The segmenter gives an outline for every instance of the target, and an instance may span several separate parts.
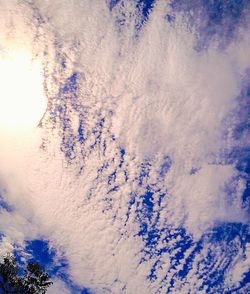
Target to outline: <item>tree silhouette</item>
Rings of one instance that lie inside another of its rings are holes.
[[[46,273],[40,264],[32,262],[29,262],[22,275],[16,260],[13,255],[7,254],[3,259],[3,260],[0,264],[0,293],[7,294],[44,294],[47,290],[52,284],[50,280],[50,276]]]

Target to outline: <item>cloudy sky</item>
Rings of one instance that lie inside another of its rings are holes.
[[[42,263],[53,278],[54,284],[49,293],[221,293],[247,293],[250,261],[249,230],[249,116],[250,88],[250,41],[249,28],[250,4],[243,0],[214,1],[154,0],[0,0],[0,230],[1,234],[0,253],[14,252],[22,263],[32,258]]]

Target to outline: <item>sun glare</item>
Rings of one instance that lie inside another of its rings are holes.
[[[43,76],[41,64],[37,61],[32,60],[30,55],[22,52],[15,52],[15,54],[0,57],[0,130],[6,132],[20,132],[36,128],[46,109],[46,100],[43,89]]]

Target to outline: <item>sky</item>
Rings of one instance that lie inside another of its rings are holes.
[[[250,248],[249,227],[249,155],[250,43],[249,28],[250,4],[245,0],[214,1],[192,0],[125,1],[83,0],[0,0],[0,230],[1,234],[0,253],[13,252],[22,265],[30,259],[38,260],[52,276],[54,283],[48,293],[246,293],[249,289]]]

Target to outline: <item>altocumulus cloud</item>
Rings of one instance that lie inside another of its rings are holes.
[[[0,158],[1,192],[0,230],[3,234],[1,248],[6,251],[17,247],[25,257],[27,242],[37,239],[47,240],[56,253],[53,258],[54,266],[65,258],[64,270],[51,270],[56,281],[50,293],[80,293],[80,288],[88,288],[91,293],[200,293],[217,293],[247,288],[246,280],[249,263],[249,246],[246,241],[248,233],[249,211],[246,187],[248,179],[247,160],[249,144],[248,114],[246,109],[250,98],[249,65],[250,40],[247,3],[235,8],[232,1],[227,5],[222,0],[220,8],[200,1],[192,1],[193,5],[187,5],[182,1],[104,1],[99,0],[71,1],[61,0],[47,1],[41,0],[6,1],[0,0],[1,22],[0,52],[5,52],[11,44],[21,45],[32,53],[31,58],[39,59],[43,67],[44,91],[47,98],[47,109],[35,131],[15,137],[1,134]]]

